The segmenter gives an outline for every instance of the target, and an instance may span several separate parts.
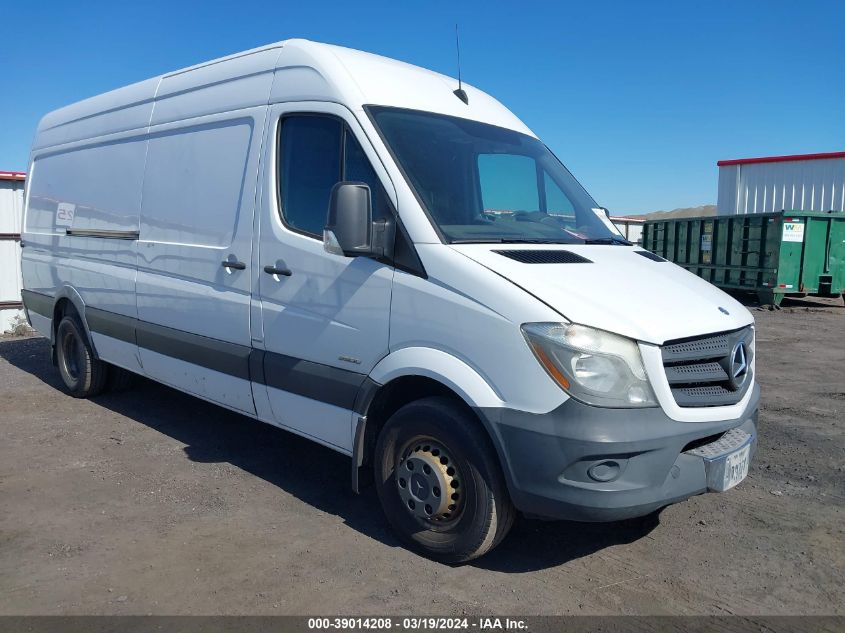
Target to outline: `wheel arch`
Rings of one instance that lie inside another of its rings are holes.
[[[389,418],[401,407],[416,400],[431,396],[447,397],[466,410],[485,432],[498,457],[502,471],[506,473],[499,435],[483,416],[478,415],[477,410],[482,407],[501,407],[505,404],[494,390],[481,375],[461,360],[443,351],[425,348],[404,348],[386,357],[373,370],[362,386],[355,404],[355,424],[352,459],[352,487],[357,493],[372,481],[372,458],[379,433]]]
[[[78,316],[92,350],[95,358],[99,360],[99,356],[85,317],[85,304],[82,298],[76,289],[68,285],[63,285],[57,291],[54,297],[54,302],[51,326],[51,354],[55,365],[56,361],[56,353],[55,348],[57,327],[59,323],[64,316],[72,312]]]
[[[461,359],[445,351],[426,347],[406,347],[391,353],[380,361],[369,374],[370,380],[383,386],[398,378],[409,376],[431,379],[447,387],[471,407],[504,407],[504,401],[495,389],[477,370]]]

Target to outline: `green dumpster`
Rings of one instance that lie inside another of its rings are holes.
[[[845,213],[837,212],[824,213],[785,210],[776,213],[651,220],[645,222],[643,230],[643,247],[681,266],[721,288],[756,292],[761,303],[778,305],[785,295],[814,295],[831,297],[845,294]]]

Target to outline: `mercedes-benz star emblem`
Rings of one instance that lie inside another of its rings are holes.
[[[748,373],[748,366],[746,348],[745,343],[741,341],[736,344],[731,352],[730,365],[730,377],[731,383],[735,390],[738,390],[744,383]]]

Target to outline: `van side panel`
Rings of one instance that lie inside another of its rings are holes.
[[[418,373],[437,379],[456,390],[473,406],[494,408],[500,406],[536,413],[546,413],[558,407],[568,399],[567,394],[554,383],[534,356],[519,329],[519,323],[561,321],[559,314],[514,284],[504,283],[499,275],[474,263],[451,247],[417,244],[417,251],[429,276],[427,280],[413,275],[396,273],[394,280],[391,308],[390,337],[390,355],[370,377],[378,383],[402,375],[389,360],[393,354],[403,354],[402,363],[410,370],[415,365],[419,365]],[[422,353],[426,347],[444,354]],[[479,378],[489,386],[489,391],[480,386]],[[403,352],[406,348],[414,348],[413,353]]]
[[[49,113],[42,118],[33,145],[33,152],[47,148],[83,140],[102,137],[106,135],[144,129],[149,123],[153,107],[153,99],[160,79],[156,77],[133,84],[72,104]]]
[[[91,310],[129,320],[136,318],[135,286],[136,237],[139,226],[139,205],[147,140],[143,136],[131,135],[121,138],[97,141],[57,152],[36,154],[33,162],[24,232],[23,271],[25,288],[54,299],[66,295],[81,298],[83,316],[91,326]],[[117,338],[106,335],[102,329],[91,327],[95,348],[104,360],[139,371],[137,351],[131,337]],[[43,317],[52,318],[51,312]]]
[[[249,315],[251,286],[252,230],[260,142],[267,107],[259,107],[152,127],[142,197],[137,290],[139,351],[146,373],[151,377],[232,408],[255,414],[247,363],[251,344]]]
[[[229,112],[267,104],[276,61],[279,56],[280,49],[269,49],[230,59],[222,63],[211,64],[185,72],[177,72],[163,78],[157,92],[155,106],[151,121],[151,126],[222,112]]]

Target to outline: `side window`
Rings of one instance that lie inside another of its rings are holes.
[[[371,164],[360,145],[351,132],[347,130],[345,142],[345,166],[343,180],[363,182],[370,186],[372,201],[372,216],[374,220],[385,219],[391,216],[391,210],[392,206],[383,187],[380,182]]]
[[[390,202],[376,174],[358,142],[340,120],[326,116],[302,115],[285,117],[282,122],[280,137],[279,185],[281,190],[280,198],[282,215],[288,226],[321,239],[326,220],[331,189],[338,182],[343,180],[366,182],[371,188],[374,219],[389,217],[391,213]]]
[[[281,161],[280,168],[281,208],[285,221],[290,227],[317,236],[321,236],[326,220],[330,191],[334,184],[339,181],[341,170],[341,145],[343,129],[340,121],[329,117],[317,116],[292,116],[283,119],[281,131]]]
[[[537,212],[540,208],[538,190],[536,165],[535,160],[527,156],[511,154],[480,154],[477,159],[483,209],[487,213],[499,211],[515,212],[520,211]]]

